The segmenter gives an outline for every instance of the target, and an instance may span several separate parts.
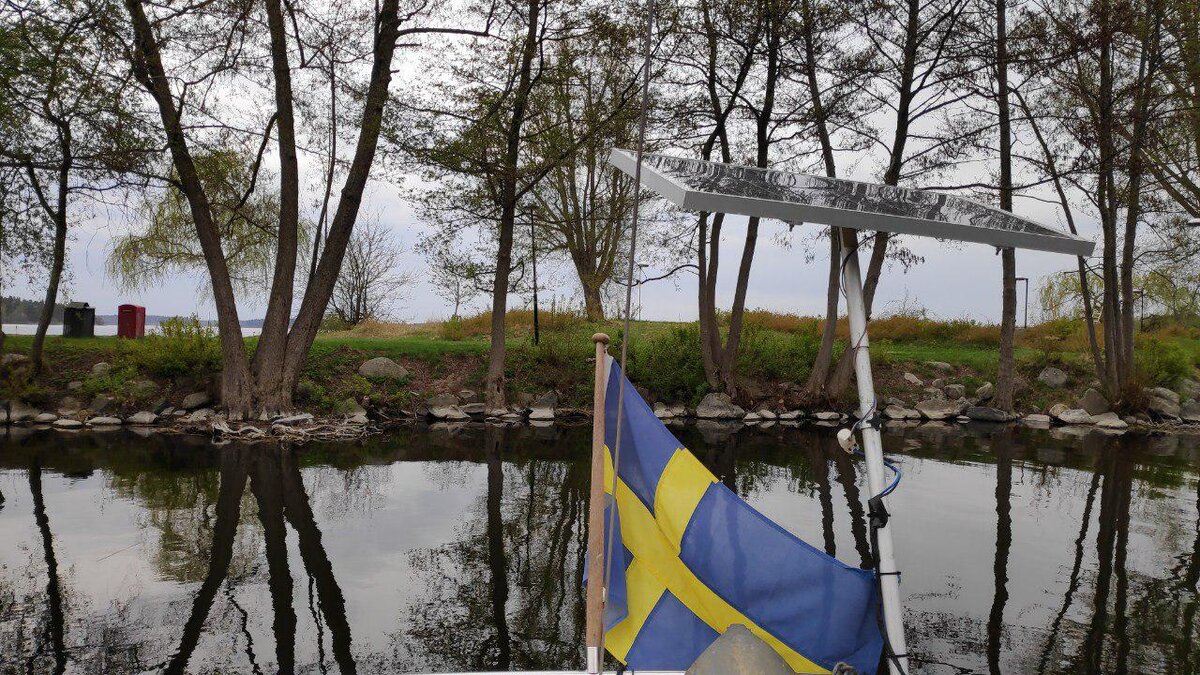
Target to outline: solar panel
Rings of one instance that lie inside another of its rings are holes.
[[[643,158],[642,183],[685,211],[730,213],[776,219],[788,222],[811,222],[853,229],[890,232],[1086,256],[1093,252],[1094,242],[964,198],[939,192],[898,187],[646,153]],[[616,148],[610,153],[609,163],[633,177],[636,160],[633,152]]]

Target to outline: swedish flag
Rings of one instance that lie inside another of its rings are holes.
[[[605,406],[605,489],[608,499],[606,523],[614,523],[612,566],[604,615],[606,650],[633,669],[684,670],[730,625],[741,623],[773,647],[794,670],[800,673],[829,673],[841,661],[865,673],[875,673],[882,649],[876,581],[872,572],[849,567],[800,540],[763,516],[727,488],[675,439],[623,375],[610,356]],[[614,495],[612,450],[616,443],[618,403],[622,381],[626,383],[618,472]]]

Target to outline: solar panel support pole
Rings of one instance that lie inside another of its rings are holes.
[[[886,486],[880,430],[870,423],[879,414],[870,361],[866,311],[858,255],[858,239],[856,230],[839,227],[841,239],[841,259],[850,330],[850,346],[855,349],[854,366],[860,403],[860,418],[868,421],[861,426],[862,444],[866,462],[869,489],[872,496],[881,493]],[[895,561],[891,528],[890,523],[877,530],[880,581],[886,636],[893,652],[899,656],[896,663],[889,661],[890,675],[906,675],[909,671],[903,623],[903,611],[899,590],[899,578]]]

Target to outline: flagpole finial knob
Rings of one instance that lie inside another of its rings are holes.
[[[608,344],[610,340],[609,336],[604,333],[595,333],[592,337],[593,341],[597,343]]]

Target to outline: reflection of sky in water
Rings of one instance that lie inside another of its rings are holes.
[[[354,655],[364,673],[443,667],[571,667],[579,616],[572,592],[578,562],[588,429],[540,436],[528,430],[509,432],[499,459],[487,462],[482,431],[429,443],[423,435],[378,439],[369,462],[339,461],[338,469],[314,460],[300,472],[322,542],[345,602]],[[1165,672],[1187,672],[1197,666],[1197,627],[1184,625],[1198,600],[1185,581],[1200,560],[1191,556],[1197,541],[1197,467],[1200,440],[1184,437],[1139,442],[1020,431],[1007,455],[1012,544],[1005,563],[1007,598],[998,666],[1007,672],[1057,672],[1087,672],[1080,654],[1097,619],[1092,605],[1104,573],[1097,543],[1102,514],[1109,514],[1103,533],[1115,544],[1127,535],[1122,566],[1109,556],[1103,672],[1116,671],[1114,657],[1126,643],[1130,673],[1165,663]],[[0,661],[10,667],[31,645],[14,635],[19,624],[29,636],[44,621],[45,563],[25,467],[39,448],[43,458],[42,487],[67,613],[66,644],[78,671],[103,646],[136,647],[138,663],[149,670],[171,658],[208,564],[218,467],[215,450],[184,449],[190,469],[178,470],[180,452],[160,448],[157,460],[122,460],[126,443],[170,445],[170,441],[122,439],[105,448],[62,448],[64,436],[47,436],[46,442],[0,445],[0,487],[7,500],[0,514],[0,599],[19,608],[0,618]],[[891,502],[914,652],[971,672],[987,672],[988,615],[996,596],[997,460],[986,432],[964,435],[923,427],[888,431],[884,443],[901,460],[906,480]],[[863,486],[852,466],[831,453],[829,432],[743,432],[733,436],[688,428],[680,434],[689,447],[764,513],[820,549],[827,536],[848,565],[860,562],[848,503]],[[265,671],[274,663],[273,615],[263,531],[254,496],[246,488],[229,577],[217,592],[189,671],[250,670],[248,647]],[[288,520],[286,547],[292,589],[297,667],[313,669],[321,661],[335,673],[328,620],[315,621],[296,529]],[[1089,492],[1092,496],[1077,591],[1063,610]],[[160,491],[172,485],[210,487],[182,500]],[[1116,628],[1117,588],[1125,588],[1124,628]],[[95,471],[63,476],[81,461],[93,463]],[[512,644],[506,655],[495,648],[502,629]],[[1051,629],[1059,648],[1042,656]],[[957,672],[949,666],[926,665],[921,672]],[[164,554],[168,530],[176,537]]]
[[[656,155],[647,155],[644,160],[646,165],[690,189],[710,193],[779,201],[811,206],[922,219],[964,226],[1023,232],[1065,238],[1065,234],[966,199],[946,194],[772,170]]]

